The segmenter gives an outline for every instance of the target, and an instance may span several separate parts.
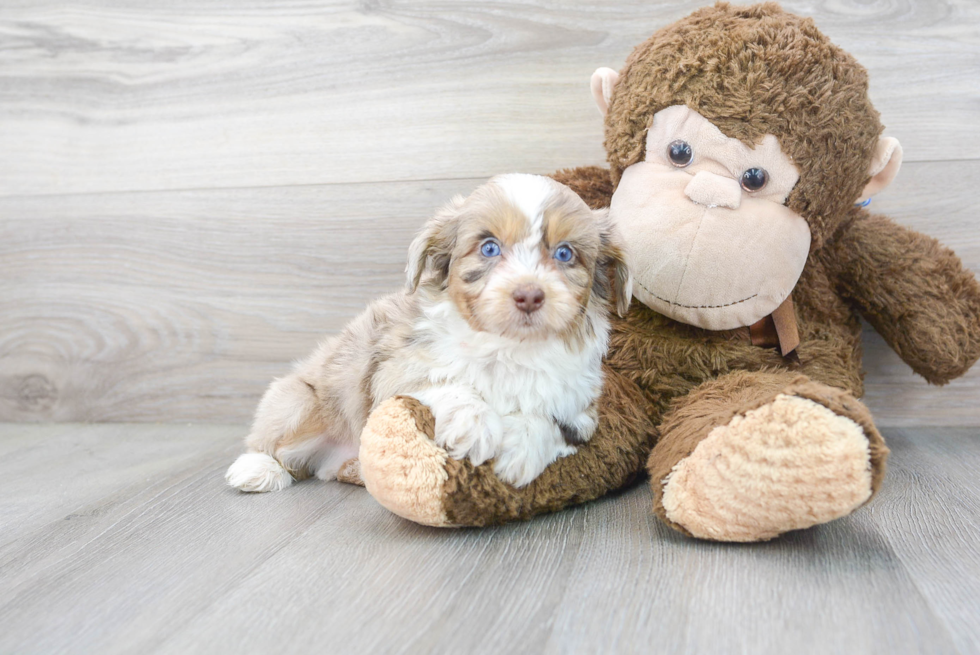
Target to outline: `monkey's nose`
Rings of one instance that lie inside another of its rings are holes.
[[[540,309],[544,303],[545,297],[543,290],[536,286],[530,285],[522,285],[514,290],[512,294],[513,299],[518,309],[528,314],[530,314]]]
[[[685,195],[697,204],[711,207],[715,206],[733,209],[739,209],[741,198],[741,188],[738,182],[731,178],[719,175],[706,171],[699,171],[691,180],[685,188]]]

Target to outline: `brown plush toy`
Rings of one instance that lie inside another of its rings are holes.
[[[606,207],[629,243],[628,259],[638,302],[613,328],[597,434],[574,455],[555,462],[531,485],[518,490],[496,479],[490,466],[452,460],[432,442],[433,422],[428,410],[411,399],[394,398],[375,410],[361,439],[361,474],[371,495],[392,511],[416,522],[439,526],[477,526],[522,519],[599,497],[649,471],[655,513],[671,527],[695,537],[726,541],[757,541],[845,516],[869,500],[881,484],[888,450],[860,398],[862,394],[860,316],[868,320],[905,362],[932,384],[942,384],[962,374],[980,357],[980,286],[949,249],[864,208],[865,200],[888,185],[898,170],[902,152],[896,140],[882,137],[879,116],[868,100],[866,70],[821,34],[811,21],[786,13],[773,3],[740,8],[719,2],[661,30],[633,51],[620,74],[601,68],[592,79],[593,92],[604,114],[609,169],[578,168],[555,174],[596,208]]]

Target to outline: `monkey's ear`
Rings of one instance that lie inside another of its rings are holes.
[[[462,196],[456,196],[445,206],[438,211],[426,224],[410,245],[406,272],[408,292],[415,292],[428,265],[444,278],[448,276],[450,262],[455,245],[461,207],[465,200]]]
[[[876,149],[869,171],[871,178],[864,189],[858,203],[863,203],[889,186],[896,176],[901,166],[903,155],[902,148],[898,140],[892,137],[882,137],[877,144]]]
[[[619,78],[619,73],[607,67],[600,67],[593,73],[590,84],[593,97],[600,112],[604,117],[607,114],[609,105],[611,101],[613,90]]]

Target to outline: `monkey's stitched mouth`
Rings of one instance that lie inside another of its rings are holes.
[[[724,304],[716,305],[686,305],[665,299],[650,290],[639,280],[635,280],[645,291],[655,298],[669,305],[682,308],[701,309],[713,309],[730,307],[750,300],[760,295],[757,293],[743,299]]]

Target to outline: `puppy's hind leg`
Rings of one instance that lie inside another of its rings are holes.
[[[259,404],[250,433],[246,439],[248,451],[237,459],[227,471],[225,478],[229,485],[246,492],[261,492],[281,490],[290,485],[294,480],[308,477],[310,464],[320,457],[323,446],[322,439],[325,428],[320,401],[311,385],[295,373],[272,382]]]

